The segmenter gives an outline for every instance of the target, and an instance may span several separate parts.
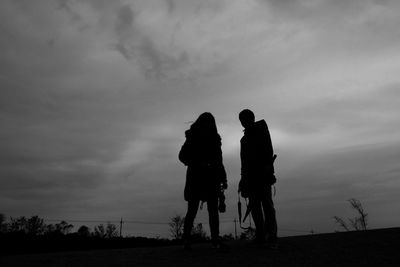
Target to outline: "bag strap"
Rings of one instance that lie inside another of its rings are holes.
[[[240,194],[238,191],[238,209],[239,221],[239,225],[241,229],[246,230],[250,229],[251,228],[251,224],[250,227],[246,227],[242,226],[242,215],[241,206],[242,204],[240,200],[241,196],[240,198]],[[246,197],[245,199],[244,197],[246,205],[246,210],[248,207],[248,205]]]

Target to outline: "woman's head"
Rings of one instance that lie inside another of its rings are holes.
[[[214,116],[210,113],[208,112],[204,112],[199,116],[193,124],[192,123],[191,129],[193,129],[196,131],[208,134],[217,134],[217,129],[215,120]]]

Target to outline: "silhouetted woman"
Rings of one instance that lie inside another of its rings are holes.
[[[207,202],[207,208],[208,212],[212,246],[218,249],[221,245],[219,238],[219,225],[218,202],[218,197],[222,189],[227,189],[227,182],[226,173],[223,164],[221,146],[221,138],[217,131],[215,120],[211,113],[205,112],[199,116],[197,120],[191,125],[190,129],[185,132],[186,140],[180,151],[179,156],[180,161],[187,166],[186,182],[184,192],[184,198],[188,203],[188,207],[184,225],[184,249],[190,249],[190,236],[194,220],[199,207],[200,201]]]

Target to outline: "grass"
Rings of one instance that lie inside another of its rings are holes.
[[[226,252],[218,252],[211,249],[209,244],[198,244],[193,246],[193,251],[183,251],[180,246],[176,246],[99,250],[40,254],[12,255],[0,257],[0,266],[24,266],[28,267],[35,266],[66,266],[113,266],[117,267],[130,266],[253,266],[400,266],[400,248],[399,244],[400,236],[400,228],[383,229],[354,232],[347,232],[280,238],[278,250],[271,250],[264,246],[255,247],[250,245],[248,241],[233,241],[228,243],[230,250]]]

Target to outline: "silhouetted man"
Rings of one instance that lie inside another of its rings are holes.
[[[240,152],[241,160],[241,179],[239,185],[239,190],[243,197],[249,198],[249,206],[256,228],[256,237],[255,242],[261,244],[268,242],[272,247],[276,247],[277,239],[277,226],[274,205],[272,199],[272,192],[271,187],[276,181],[274,174],[273,160],[275,156],[273,150],[270,134],[265,120],[255,121],[254,113],[250,110],[246,109],[239,113],[239,119],[244,129],[244,135],[241,139],[241,148]]]

